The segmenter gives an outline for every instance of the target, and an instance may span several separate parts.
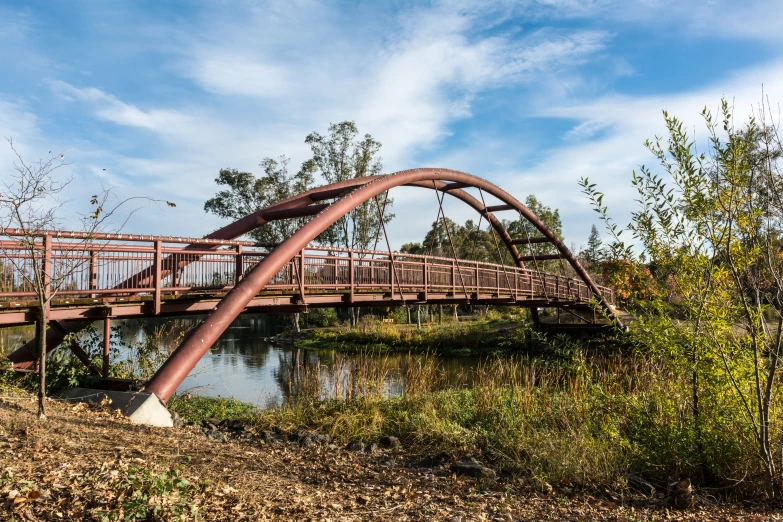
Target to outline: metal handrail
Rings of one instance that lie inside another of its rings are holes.
[[[157,304],[163,294],[229,290],[249,270],[270,252],[263,250],[244,250],[242,246],[259,247],[259,243],[215,240],[208,243],[214,249],[193,249],[193,238],[170,238],[166,236],[131,236],[124,234],[101,235],[100,242],[73,243],[76,233],[60,232],[52,242],[51,263],[56,274],[59,265],[78,262],[79,268],[71,272],[58,292],[65,296],[98,296],[154,293]],[[267,285],[267,289],[312,292],[336,289],[388,292],[392,268],[399,289],[444,292],[453,292],[456,277],[464,281],[464,292],[535,297],[589,301],[593,294],[583,281],[562,275],[480,261],[454,259],[446,257],[394,252],[392,262],[387,251],[346,249],[326,246],[310,246],[301,254],[303,281],[297,281],[297,269],[293,260],[286,264]],[[31,257],[19,240],[0,240],[0,301],[34,295],[31,283]],[[614,303],[614,290],[600,285],[599,290],[610,303]],[[164,241],[192,245],[188,247],[161,247]],[[153,270],[147,279],[139,279],[135,275],[145,270]],[[138,245],[152,241],[151,245]]]

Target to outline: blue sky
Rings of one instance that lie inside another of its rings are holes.
[[[773,103],[783,103],[783,1],[553,0],[522,2],[325,2],[289,0],[278,2],[34,2],[0,2],[0,135],[13,138],[24,158],[36,158],[50,150],[65,150],[70,163],[69,212],[79,211],[99,186],[112,187],[119,196],[146,195],[176,201],[177,209],[153,208],[135,215],[124,230],[129,232],[200,236],[222,225],[221,220],[203,213],[203,202],[217,191],[213,181],[220,168],[231,167],[258,173],[261,158],[286,154],[295,168],[309,153],[303,138],[312,131],[325,132],[329,123],[349,119],[382,142],[385,172],[423,166],[455,168],[487,178],[523,200],[530,193],[561,211],[567,243],[584,244],[595,219],[576,182],[584,175],[599,183],[614,214],[623,222],[632,208],[631,171],[652,159],[642,142],[662,132],[661,109],[678,115],[703,136],[698,114],[704,105],[716,109],[722,95],[733,101],[737,116],[743,119],[761,99],[762,87]],[[394,245],[421,238],[435,217],[435,197],[428,191],[401,189],[395,194],[397,219],[389,231]],[[10,150],[0,143],[0,176],[12,169]],[[473,216],[457,203],[449,203],[446,214],[460,221]]]

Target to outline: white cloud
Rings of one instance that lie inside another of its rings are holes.
[[[83,102],[93,106],[97,118],[125,126],[141,128],[161,135],[178,136],[185,140],[185,136],[193,134],[193,130],[201,125],[201,119],[176,110],[162,109],[143,110],[133,105],[121,101],[114,96],[106,93],[96,88],[77,88],[63,81],[57,80],[51,82],[52,89],[65,100]]]
[[[757,97],[760,84],[775,67],[738,73],[736,77],[697,91],[653,97],[610,95],[597,99],[576,98],[585,85],[578,68],[595,59],[615,60],[615,75],[629,75],[634,65],[612,55],[613,27],[661,28],[697,37],[714,29],[719,35],[774,41],[770,28],[780,21],[778,2],[766,0],[749,7],[718,0],[699,10],[672,0],[625,2],[618,0],[504,2],[446,2],[394,12],[376,5],[352,8],[346,16],[345,6],[305,0],[268,3],[226,11],[214,5],[201,6],[200,15],[176,22],[155,20],[149,33],[170,35],[166,42],[153,38],[145,43],[164,57],[164,70],[173,71],[181,98],[162,103],[144,90],[117,91],[117,84],[83,86],[82,80],[52,80],[50,86],[63,99],[101,124],[101,134],[127,139],[129,146],[113,148],[77,134],[77,171],[82,188],[101,181],[178,202],[173,219],[158,223],[159,214],[149,213],[134,219],[134,229],[155,232],[200,235],[219,221],[203,213],[201,205],[216,189],[212,180],[222,166],[258,172],[257,163],[263,156],[290,155],[294,167],[308,155],[303,139],[312,130],[324,131],[328,123],[351,119],[382,142],[387,171],[415,167],[414,160],[465,170],[479,164],[487,176],[522,199],[531,191],[563,211],[568,239],[586,236],[593,218],[574,182],[583,174],[600,181],[621,212],[627,212],[630,199],[625,181],[632,167],[650,158],[640,143],[660,128],[660,109],[666,107],[692,116],[704,103],[714,103],[721,94]],[[500,109],[519,113],[518,128],[509,136],[483,135],[477,130],[454,127],[455,122],[475,118],[477,105],[501,91],[505,97]],[[431,209],[430,195],[397,199],[399,241],[419,240],[432,218],[418,228],[421,204]],[[574,121],[570,130],[548,140],[550,150],[540,150],[520,137],[531,116]],[[32,123],[21,134],[37,132],[35,116],[17,107],[16,121]],[[443,149],[443,140],[457,131],[463,147]],[[523,88],[527,97],[521,100],[508,92]],[[559,28],[551,27],[564,18],[570,20]],[[578,28],[588,19],[591,29]],[[530,168],[531,159],[544,158]]]
[[[293,82],[285,68],[277,64],[260,62],[253,58],[239,54],[232,54],[212,53],[201,56],[197,68],[192,74],[197,81],[207,89],[215,93],[237,95],[266,99],[282,97],[290,91]]]
[[[501,86],[530,83],[542,75],[553,74],[578,64],[604,49],[609,34],[599,31],[535,31],[520,39],[517,34],[475,35],[479,20],[468,13],[438,12],[395,20],[384,33],[355,36],[328,24],[332,15],[319,6],[317,21],[312,14],[294,22],[290,12],[249,13],[245,20],[211,21],[209,25],[193,27],[177,54],[177,70],[213,96],[208,104],[184,100],[176,107],[159,107],[153,102],[130,102],[96,87],[77,87],[59,79],[51,82],[52,89],[63,99],[87,108],[95,118],[160,138],[154,153],[126,154],[96,151],[88,170],[99,177],[178,202],[177,215],[189,216],[181,225],[190,234],[200,235],[199,226],[208,227],[216,221],[203,215],[202,203],[216,190],[212,181],[222,166],[256,171],[259,159],[284,153],[292,157],[294,166],[308,154],[302,139],[313,130],[323,131],[327,123],[351,118],[383,143],[382,153],[388,171],[414,167],[409,158],[449,134],[451,122],[470,117],[474,98]],[[302,46],[309,30],[331,37],[323,47]],[[179,234],[185,232],[169,230],[172,223],[151,223],[144,215],[133,227],[151,226],[154,231]],[[198,38],[206,30],[227,37],[220,40]],[[409,212],[403,200],[398,200],[399,216]],[[285,49],[281,56],[276,56],[277,49]]]
[[[630,185],[631,171],[644,164],[656,169],[655,159],[643,144],[645,140],[665,135],[662,110],[681,119],[688,130],[694,132],[699,146],[704,146],[706,132],[700,112],[705,105],[716,115],[721,97],[726,97],[733,103],[735,119],[738,125],[744,122],[761,100],[762,87],[773,103],[783,103],[783,62],[773,62],[763,66],[736,72],[721,81],[687,92],[655,96],[611,95],[592,100],[584,100],[540,110],[539,116],[562,118],[576,123],[566,136],[575,142],[551,149],[546,158],[532,168],[496,174],[500,185],[519,196],[534,192],[544,201],[560,207],[563,219],[566,239],[578,242],[586,240],[591,224],[598,221],[576,184],[581,177],[589,177],[606,195],[605,202],[621,225],[628,222],[636,194]],[[599,138],[591,138],[594,130],[602,130]]]

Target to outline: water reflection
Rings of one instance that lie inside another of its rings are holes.
[[[34,337],[35,333],[34,326],[20,326],[16,327],[0,328],[0,354],[7,355],[20,346]]]
[[[348,355],[329,350],[312,351],[290,346],[275,345],[266,340],[283,331],[288,324],[287,318],[270,315],[242,315],[224,333],[179,387],[178,393],[188,392],[209,396],[232,397],[264,407],[268,407],[310,398],[349,397],[364,394],[391,396],[422,389],[435,389],[448,386],[469,386],[477,359],[469,357],[441,358],[417,355]],[[113,334],[126,345],[131,345],[153,335],[161,336],[163,347],[174,349],[179,342],[181,334],[196,326],[202,317],[193,316],[180,318],[160,318],[116,321]],[[22,340],[28,340],[35,333],[31,327],[0,330],[0,340],[6,354]],[[102,324],[94,323],[95,331],[102,332]]]
[[[347,355],[331,350],[313,351],[286,345],[275,345],[266,340],[284,330],[288,324],[286,318],[267,315],[246,315],[240,317],[222,336],[188,376],[178,390],[179,393],[188,392],[212,396],[232,397],[264,407],[269,407],[311,398],[346,397],[362,394],[398,395],[426,385],[429,389],[450,386],[469,386],[478,358],[466,357],[439,358],[417,355],[375,355],[371,354]],[[195,326],[200,318],[179,319],[177,325],[184,329]]]

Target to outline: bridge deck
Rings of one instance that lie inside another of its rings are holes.
[[[329,306],[376,306],[421,303],[486,303],[516,306],[583,306],[592,300],[592,292],[584,282],[573,277],[505,265],[430,256],[321,247],[313,247],[301,252],[286,264],[247,307],[248,311],[305,311],[308,307]],[[204,313],[214,308],[219,300],[269,253],[250,242],[232,241],[214,241],[209,245],[181,245],[193,240],[133,238],[120,240],[108,240],[85,245],[66,241],[52,241],[50,257],[55,281],[60,272],[59,289],[51,306],[51,320],[62,320]],[[35,294],[29,253],[12,241],[2,241],[0,277],[0,325],[34,323]],[[609,303],[615,301],[611,289],[601,287]]]
[[[488,304],[504,306],[535,307],[555,307],[570,308],[587,306],[584,302],[560,298],[538,298],[523,296],[516,297],[512,294],[471,294],[467,297],[463,294],[429,292],[425,300],[422,292],[406,292],[402,294],[376,293],[357,293],[351,300],[348,293],[335,292],[326,294],[307,294],[304,303],[298,294],[261,293],[247,305],[246,313],[298,312],[306,313],[309,308],[330,307],[351,307],[396,306],[420,304]],[[122,318],[203,314],[215,308],[225,293],[219,293],[165,297],[161,303],[160,311],[155,313],[153,296],[112,297],[99,299],[74,299],[53,301],[49,319],[58,321],[73,320],[99,320],[107,317]],[[35,302],[15,302],[4,303],[0,312],[0,326],[31,324],[35,323]]]

